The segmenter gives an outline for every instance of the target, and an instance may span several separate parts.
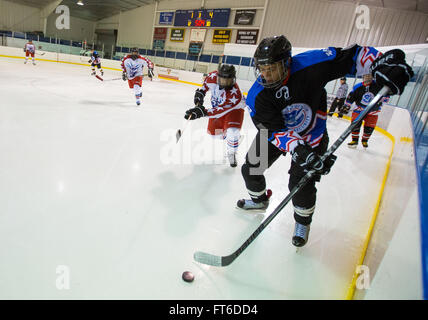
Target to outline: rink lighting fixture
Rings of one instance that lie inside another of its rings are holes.
[[[83,6],[85,4],[80,0],[77,2],[77,5],[79,5]]]

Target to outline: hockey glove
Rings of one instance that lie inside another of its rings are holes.
[[[187,120],[195,120],[195,119],[207,116],[207,112],[204,106],[197,106],[197,107],[187,110],[184,117]]]
[[[151,80],[154,76],[153,68],[148,68],[148,76]]]
[[[335,155],[331,155],[323,162],[321,161],[321,157],[315,152],[309,144],[305,143],[304,144],[300,144],[293,150],[292,155],[292,160],[302,168],[305,173],[311,170],[315,170],[316,173],[320,175],[325,175],[329,173],[332,166],[337,158]]]
[[[127,79],[127,75],[125,71],[124,73],[123,71],[122,76],[123,81],[126,81]]]
[[[406,85],[414,75],[412,68],[405,62],[405,55],[403,51],[399,49],[394,49],[387,52],[376,59],[375,59],[370,67],[370,70],[373,76],[375,81],[380,87],[380,89],[384,85],[388,86],[393,94],[401,95]]]
[[[198,106],[202,106],[204,102],[205,94],[205,92],[201,89],[197,89],[194,96],[194,104]]]

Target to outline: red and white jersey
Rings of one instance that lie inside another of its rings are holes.
[[[145,66],[149,68],[153,68],[153,63],[148,59],[140,55],[138,57],[135,61],[131,57],[131,55],[127,55],[122,61],[122,62],[121,66],[123,71],[127,73],[127,78],[130,80],[138,76],[143,76],[143,67]]]
[[[24,49],[24,50],[29,52],[31,53],[35,53],[35,45],[32,43],[26,43]]]
[[[214,72],[209,73],[205,79],[202,88],[201,88],[205,93],[210,90],[212,95],[211,96],[211,102],[212,108],[207,109],[209,119],[210,118],[219,118],[225,115],[231,111],[237,109],[243,109],[245,105],[244,102],[244,98],[241,92],[237,83],[230,90],[220,89],[217,83],[217,71],[212,71]]]

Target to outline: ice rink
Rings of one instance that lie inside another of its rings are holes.
[[[391,145],[387,138],[375,131],[366,150],[360,146],[355,150],[342,145],[337,152],[338,159],[331,172],[318,183],[317,204],[308,244],[297,253],[291,241],[294,224],[291,203],[285,208],[234,263],[224,268],[208,267],[192,260],[195,250],[226,256],[238,248],[287,194],[289,155],[278,160],[266,174],[268,187],[274,191],[267,213],[246,213],[235,208],[236,200],[248,197],[240,170],[246,152],[256,131],[246,111],[237,168],[231,168],[224,157],[225,143],[206,135],[207,118],[190,122],[179,144],[175,143],[175,131],[185,125],[184,112],[192,106],[195,86],[161,79],[143,80],[142,106],[136,107],[132,92],[123,80],[102,82],[90,76],[90,67],[39,61],[37,65],[23,64],[23,59],[0,58],[0,299],[301,299],[344,299],[357,264],[379,193]],[[333,117],[327,123],[331,143],[343,132],[349,121]],[[196,275],[193,283],[185,283],[180,276],[187,269]],[[105,70],[105,79],[120,77],[120,71]],[[70,287],[62,288],[58,285],[67,275]]]

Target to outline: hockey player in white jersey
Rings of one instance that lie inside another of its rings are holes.
[[[141,104],[142,90],[143,68],[145,65],[149,70],[148,74],[150,78],[152,78],[154,65],[149,59],[144,57],[139,54],[138,48],[131,48],[131,54],[124,57],[121,65],[123,72],[122,78],[124,81],[128,80],[129,88],[134,90],[134,92],[136,99],[136,104],[139,105]]]
[[[35,64],[35,52],[36,48],[31,39],[25,44],[24,49],[24,51],[26,55],[24,64],[26,64],[28,61],[29,56],[31,55],[32,59],[32,62],[34,66]]]
[[[202,87],[196,90],[194,97],[194,101],[195,107],[186,111],[184,118],[188,120],[195,120],[202,117],[209,118],[207,131],[209,135],[222,137],[227,142],[227,155],[231,167],[237,167],[236,155],[239,144],[240,132],[244,117],[244,98],[236,81],[236,71],[233,65],[225,64],[221,64],[218,69],[206,75]],[[205,96],[208,91],[211,91],[211,108],[206,109],[203,104]]]
[[[89,61],[87,62],[90,63],[91,63],[92,71],[92,75],[96,76],[96,71],[95,67],[97,67],[100,71],[102,77],[104,75],[103,70],[101,66],[101,61],[99,57],[98,52],[94,50],[92,50],[91,56]]]

